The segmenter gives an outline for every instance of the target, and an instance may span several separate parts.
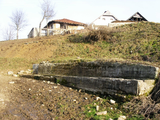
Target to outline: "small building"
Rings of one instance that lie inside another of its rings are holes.
[[[114,21],[111,23],[109,23],[109,27],[114,27],[121,26],[127,24],[133,24],[137,22],[145,21],[149,21],[147,19],[142,16],[139,12],[136,12],[136,13],[131,16],[131,17],[126,20],[123,21],[122,19],[121,21],[119,20]]]
[[[136,12],[136,13],[132,15],[129,19],[126,20],[128,21],[149,21],[147,19],[142,16],[139,12]]]
[[[81,30],[85,29],[86,25],[86,24],[80,22],[72,21],[74,20],[64,19],[61,19],[57,20],[53,20],[49,22],[48,23],[43,29],[42,27],[41,36],[46,36],[47,34],[47,30],[49,34],[47,35],[50,35],[63,34],[67,32],[68,33],[76,33]],[[28,35],[28,38],[33,38],[38,36],[39,32],[40,31],[36,28],[32,28]]]
[[[73,33],[74,30],[74,32],[80,30],[85,29],[86,25],[86,24],[79,22],[67,19],[63,18],[65,19],[53,20],[49,22],[48,23],[42,30],[46,31],[47,33],[47,29],[49,31],[49,35],[62,34],[65,32]]]
[[[111,23],[114,21],[119,20],[111,13],[109,12],[111,11],[105,11],[104,13],[91,23],[91,25],[93,29],[97,29],[99,27],[103,26],[104,28],[104,26],[108,27],[110,22]]]
[[[38,36],[38,29],[34,27],[35,28],[32,28],[28,35],[28,38],[33,38]]]

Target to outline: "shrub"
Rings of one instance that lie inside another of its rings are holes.
[[[115,29],[111,28],[113,29],[106,27],[99,27],[97,30],[93,29],[89,31],[90,32],[84,34],[80,34],[72,35],[69,39],[70,42],[79,43],[83,42],[86,43],[93,43],[98,41],[103,40],[107,42],[113,42],[117,39],[116,38],[113,34],[115,31]]]

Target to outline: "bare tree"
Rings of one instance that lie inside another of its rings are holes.
[[[44,19],[46,19],[47,23],[48,23],[48,20],[55,16],[54,7],[52,4],[51,0],[43,0],[43,3],[41,5],[42,13],[42,17],[43,15],[41,22],[40,20],[39,29],[39,36],[41,36],[41,26]],[[48,25],[47,26],[47,35],[48,33]]]
[[[15,36],[15,34],[13,28],[11,26],[3,30],[2,35],[3,33],[3,38],[6,40],[13,40]]]
[[[25,13],[24,12],[20,10],[17,10],[13,12],[11,17],[10,17],[13,24],[13,28],[17,31],[17,40],[19,36],[19,31],[23,29],[23,28],[27,26],[27,20],[25,18]]]

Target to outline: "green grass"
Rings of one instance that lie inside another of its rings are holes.
[[[85,53],[85,57],[91,56],[93,58],[102,58],[106,57],[111,58],[117,58],[130,59],[144,61],[155,62],[159,62],[160,60],[160,24],[156,23],[148,22],[139,22],[141,23],[130,24],[118,27],[118,28],[110,30],[105,29],[92,31],[88,34],[84,34],[83,37],[78,37],[79,35],[72,36],[70,39],[71,44],[72,43],[78,43],[83,46],[85,44],[83,43],[93,44],[94,42],[94,49],[90,50],[90,48],[83,49],[83,47],[79,48],[80,50],[81,48],[81,53],[79,53],[80,56],[82,52],[84,55]],[[81,39],[81,41],[78,40]]]
[[[64,62],[68,62],[80,59],[84,61],[107,60],[113,59],[118,60],[123,60],[134,62],[147,63],[159,66],[160,60],[160,24],[156,23],[148,22],[139,22],[141,23],[130,24],[118,27],[113,29],[109,29],[93,30],[87,33],[75,34],[76,35],[54,36],[45,37],[30,39],[27,40],[32,41],[39,41],[36,43],[25,45],[24,44],[23,40],[16,41],[12,41],[0,42],[0,46],[3,46],[3,50],[0,51],[0,63],[1,65],[0,70],[16,70],[21,69],[32,68],[32,64],[39,63],[39,62],[48,60],[48,61],[57,63]],[[14,52],[14,56],[10,59],[9,57],[5,58],[6,55],[5,50],[8,53],[12,53],[13,47],[15,47],[14,50],[19,49],[19,50]],[[44,51],[48,52],[51,51],[49,57],[45,56],[45,54],[41,54],[38,51]],[[32,51],[33,47],[38,52],[32,53],[38,56],[31,55],[33,57],[30,57],[30,50]],[[21,58],[13,57],[23,53],[21,51],[27,56]],[[56,48],[51,50],[51,47]],[[40,58],[37,57],[40,56]]]
[[[85,107],[85,111],[86,119],[103,120],[101,119],[108,120],[110,118],[114,119],[112,120],[116,120],[122,115],[123,115],[127,117],[127,120],[143,120],[144,118],[143,116],[134,114],[135,113],[128,112],[130,113],[126,113],[126,111],[124,111],[122,102],[124,101],[116,101],[116,104],[112,105],[111,103],[110,105],[109,99],[110,101],[111,97],[106,97],[108,98],[104,98],[98,101],[94,101],[93,103],[88,105]],[[96,115],[97,112],[100,112],[102,111],[107,111],[107,115]],[[97,104],[100,108],[100,110],[98,111],[96,111],[96,108]]]

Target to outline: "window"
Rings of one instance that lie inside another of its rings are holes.
[[[60,25],[61,30],[62,29],[67,29],[67,25],[62,23]]]
[[[51,26],[51,29],[53,29],[53,23]]]
[[[105,18],[102,19],[105,20]]]

